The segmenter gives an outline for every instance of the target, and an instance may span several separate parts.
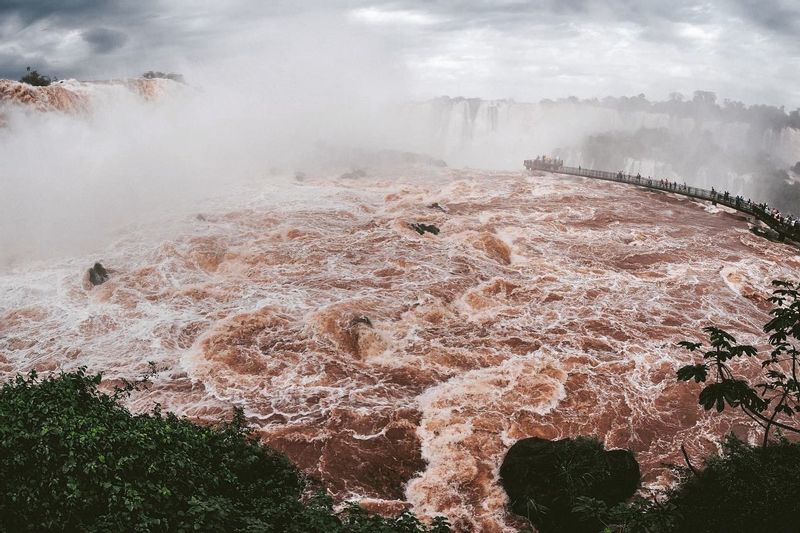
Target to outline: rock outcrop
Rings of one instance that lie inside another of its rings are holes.
[[[96,262],[93,267],[88,270],[88,274],[89,280],[93,286],[97,286],[102,284],[108,280],[110,276],[106,269],[105,269],[101,263]]]

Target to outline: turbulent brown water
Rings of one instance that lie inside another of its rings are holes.
[[[100,88],[120,88],[129,91],[145,100],[156,100],[162,97],[173,83],[169,80],[136,78],[138,79],[92,82],[79,82],[75,80],[56,82],[48,86],[38,87],[10,80],[0,79],[0,104],[5,105],[13,104],[30,107],[39,111],[58,111],[70,113],[83,113],[90,110]]]
[[[677,197],[616,184],[559,176],[448,170],[409,175],[292,180],[249,193],[246,207],[215,209],[176,224],[174,234],[160,241],[130,235],[100,255],[113,277],[104,285],[91,289],[83,274],[96,257],[75,258],[56,264],[39,264],[0,275],[0,374],[87,366],[112,378],[137,376],[150,360],[165,368],[149,390],[132,398],[132,408],[146,411],[156,402],[183,415],[213,421],[229,414],[231,404],[241,405],[264,439],[324,483],[339,499],[359,498],[378,510],[398,509],[407,502],[420,515],[445,514],[464,531],[511,531],[516,522],[504,512],[505,498],[496,476],[506,449],[518,438],[598,435],[608,446],[634,449],[649,487],[669,482],[665,463],[680,463],[680,444],[696,459],[711,452],[720,436],[732,429],[747,434],[739,419],[705,415],[696,404],[697,387],[676,382],[674,370],[691,358],[674,344],[683,339],[696,339],[702,327],[713,323],[735,332],[742,341],[755,342],[767,318],[769,283],[774,278],[798,278],[800,259],[795,249],[755,237],[740,216]],[[442,233],[420,235],[406,225],[411,221],[437,225]],[[437,201],[447,211],[427,207]]]

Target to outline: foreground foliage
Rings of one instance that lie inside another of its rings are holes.
[[[606,526],[605,531],[617,533],[749,533],[756,532],[795,533],[800,530],[800,445],[781,440],[766,447],[748,445],[731,436],[724,442],[722,455],[706,460],[705,468],[695,474],[687,470],[681,472],[680,481],[659,499],[637,499],[633,502],[609,508],[600,501],[584,498],[575,506],[575,511],[596,518]]]
[[[331,500],[322,493],[309,494],[307,482],[285,456],[254,441],[241,411],[236,412],[233,420],[216,427],[202,426],[158,410],[142,415],[133,415],[119,404],[121,397],[133,388],[129,386],[109,396],[97,390],[102,377],[79,371],[41,379],[33,372],[27,377],[18,376],[0,389],[0,531],[211,531],[399,533],[442,532],[450,531],[445,521],[439,518],[429,530],[408,512],[393,520],[372,515],[353,505],[335,514]]]
[[[601,442],[594,438],[578,437],[554,441],[538,438],[527,438],[516,442],[508,452],[500,469],[501,482],[509,497],[509,504],[513,512],[529,519],[541,533],[591,533],[598,530],[602,524],[591,514],[575,512],[574,508],[585,498],[607,506],[614,505],[631,497],[639,486],[640,472],[632,453],[626,450],[606,450]]]
[[[710,350],[704,352],[702,361],[680,368],[677,372],[678,379],[706,383],[699,396],[699,403],[707,410],[714,408],[720,413],[727,407],[739,409],[763,429],[763,446],[767,445],[771,431],[777,429],[800,435],[800,425],[795,422],[795,416],[800,410],[800,321],[800,284],[777,280],[772,282],[775,287],[769,301],[774,305],[770,313],[772,319],[762,328],[769,336],[768,341],[773,350],[760,361],[763,372],[761,382],[753,385],[746,378],[736,375],[729,363],[733,360],[758,356],[757,348],[749,345],[740,345],[732,335],[722,329],[712,326],[703,329],[709,336]],[[692,352],[700,350],[704,344],[684,341],[679,344]],[[710,374],[712,381],[707,383]]]
[[[767,447],[752,447],[732,437],[725,442],[723,455],[708,461],[705,468],[697,475],[687,475],[679,485],[670,495],[669,502],[677,510],[674,531],[687,532],[764,532],[800,532],[800,446],[784,441],[773,443]]]
[[[532,477],[524,482],[526,490],[556,494],[562,506],[566,501],[571,505],[570,514],[539,508],[540,499],[533,498],[528,508],[521,508],[509,490],[511,510],[528,518],[543,530],[562,531],[603,531],[607,533],[740,533],[759,532],[796,533],[800,531],[800,444],[785,440],[784,433],[796,437],[800,432],[797,416],[800,408],[800,283],[773,281],[771,318],[763,328],[771,348],[769,354],[761,356],[754,346],[739,344],[731,334],[715,326],[704,328],[711,346],[705,350],[702,343],[686,341],[680,343],[685,349],[702,354],[702,360],[677,370],[678,380],[704,383],[698,402],[707,410],[738,409],[764,431],[759,447],[747,444],[730,435],[723,444],[721,455],[708,459],[702,469],[696,469],[687,461],[688,468],[674,468],[679,480],[674,487],[659,494],[613,505],[606,494],[591,493],[564,476],[552,475],[545,479]],[[576,467],[571,479],[596,478],[592,449],[576,449],[582,457],[569,463]],[[759,358],[760,376],[753,381],[736,371],[747,366],[731,364]]]
[[[731,363],[759,357],[755,346],[739,344],[733,335],[715,326],[705,327],[711,347],[704,351],[702,343],[684,341],[679,344],[692,352],[702,352],[702,360],[677,370],[677,379],[704,384],[698,399],[704,409],[721,412],[728,408],[739,409],[763,430],[761,446],[751,446],[730,435],[724,443],[722,455],[706,460],[705,468],[699,471],[687,462],[689,468],[679,471],[679,483],[658,498],[637,500],[610,508],[605,502],[592,498],[580,498],[573,511],[597,519],[606,525],[607,531],[659,533],[666,532],[728,533],[764,531],[787,533],[800,531],[800,445],[783,439],[783,433],[796,436],[800,431],[796,417],[800,406],[800,284],[777,280],[773,284],[771,318],[764,327],[772,351],[759,358],[761,374],[756,383],[737,373]]]

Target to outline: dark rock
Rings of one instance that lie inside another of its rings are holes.
[[[409,223],[408,226],[417,232],[421,235],[428,232],[434,235],[438,235],[440,231],[439,228],[434,225],[432,225],[421,223]]]
[[[365,315],[360,315],[351,319],[350,324],[351,327],[361,324],[365,325],[371,328],[373,325],[370,318]]]
[[[752,226],[748,229],[754,234],[760,237],[764,238],[773,242],[782,242],[783,240],[780,234],[770,228],[763,228],[756,226]]]
[[[196,220],[204,222],[208,220],[207,219],[201,212],[201,214],[197,214],[195,218],[196,218]]]
[[[435,209],[446,213],[447,209],[445,208],[437,202],[435,202],[431,204],[427,206],[427,207],[431,209]]]
[[[633,496],[640,484],[641,478],[640,468],[631,450],[617,449],[605,451],[613,482],[608,484],[601,499],[612,505],[626,500]]]
[[[593,518],[571,512],[577,498],[583,496],[603,501],[610,507],[628,499],[634,494],[640,483],[640,469],[631,451],[623,450],[606,451],[600,442],[593,438],[580,437],[554,441],[538,438],[519,439],[509,450],[500,469],[500,480],[509,498],[509,505],[514,513],[529,519],[541,533],[595,533],[603,529],[603,524]]]
[[[800,174],[800,161],[799,161],[790,169],[794,172]]]
[[[109,279],[110,275],[100,262],[96,262],[93,267],[88,270],[89,280],[94,286],[100,285]]]

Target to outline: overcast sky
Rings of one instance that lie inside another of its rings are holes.
[[[675,91],[689,94],[696,89],[716,91],[719,97],[798,108],[800,99],[800,0],[723,0],[703,3],[680,0],[461,0],[411,0],[388,2],[325,0],[0,0],[0,78],[20,78],[27,65],[60,78],[98,79],[138,75],[150,69],[185,72],[190,80],[193,69],[230,56],[267,64],[284,51],[292,57],[315,54],[315,49],[341,47],[337,62],[364,62],[364,76],[376,69],[393,78],[414,98],[442,95],[513,99],[527,101],[566,96],[593,97],[645,94],[652,99],[661,99]],[[323,36],[326,27],[335,28],[335,37]]]

